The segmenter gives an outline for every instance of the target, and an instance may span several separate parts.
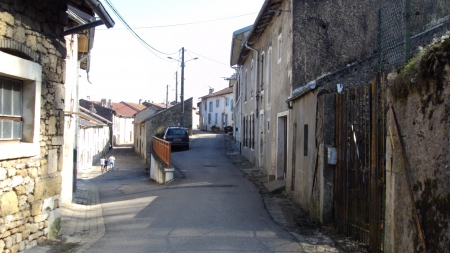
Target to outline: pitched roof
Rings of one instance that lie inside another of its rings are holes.
[[[167,110],[172,110],[179,107],[180,105],[181,107],[181,103],[179,103],[175,105],[164,110],[160,110],[157,112],[148,116],[140,121],[139,123],[141,123],[147,121],[152,118]],[[190,100],[193,100],[192,96],[191,98],[184,100],[184,104],[185,103]],[[136,122],[135,124],[137,124]]]
[[[118,114],[122,116],[132,117],[139,111],[131,107],[123,103],[118,103],[112,102],[112,109]]]
[[[106,123],[112,123],[112,122],[106,119],[95,113],[90,112],[89,110],[85,108],[80,106],[79,108],[81,112],[82,112],[98,119]]]
[[[128,106],[137,111],[140,111],[146,109],[144,108],[148,108],[145,105],[137,103],[127,102],[122,101],[120,102]]]
[[[227,94],[232,93],[233,93],[233,87],[228,87],[226,88],[221,90],[205,96],[204,96],[200,98],[205,98],[214,97]]]
[[[148,107],[153,106],[158,108],[156,109],[166,109],[166,105],[164,104],[149,102],[146,101],[142,103],[144,105]],[[168,103],[168,107],[174,106],[169,104]]]
[[[266,28],[270,25],[270,22],[275,15],[276,15],[277,11],[272,10],[279,10],[281,5],[282,5],[282,1],[276,0],[265,0],[255,21],[249,33],[246,35],[244,44],[248,42],[248,46],[252,47],[258,41],[260,37],[264,32]],[[246,60],[251,50],[244,46],[240,48],[239,56],[237,60],[237,64],[242,64]],[[233,62],[230,63],[233,64]]]
[[[244,45],[246,37],[249,33],[253,26],[251,25],[246,27],[245,27],[234,32],[233,33],[232,38],[232,42],[230,58],[230,66],[232,66],[236,65],[239,59],[241,49]]]
[[[144,103],[142,104],[130,102],[126,102],[122,101],[118,103],[116,102],[111,102],[111,107],[110,109],[114,111],[116,114],[127,117],[132,117],[137,113],[147,108],[148,106]],[[88,101],[97,105],[102,105],[102,102],[98,101]],[[159,108],[164,109],[160,105],[154,104],[153,105]],[[108,108],[109,110],[108,106],[103,108]]]

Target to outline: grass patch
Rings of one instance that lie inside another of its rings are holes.
[[[450,64],[450,39],[446,39],[441,44],[430,47],[420,53],[409,61],[403,68],[399,70],[397,77],[392,80],[389,88],[395,101],[406,102],[409,96],[413,94],[418,94],[421,96],[422,112],[427,107],[429,103],[436,104],[440,104],[445,100],[442,98],[445,81],[444,73],[446,64]]]

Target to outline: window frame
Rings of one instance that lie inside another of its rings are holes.
[[[247,96],[248,86],[247,88],[248,82],[247,83],[248,72],[246,68],[245,72],[245,76],[244,87],[244,101],[247,101]]]
[[[23,102],[22,94],[23,90],[23,82],[20,80],[0,76],[0,141],[20,141],[22,134],[22,124]],[[7,85],[5,81],[10,81],[11,88],[9,93],[10,99],[6,100],[10,105],[10,110],[9,114],[3,112],[3,109],[7,108],[4,95],[6,96],[8,95],[5,91],[10,90],[3,87]],[[4,126],[9,123],[10,125],[10,133],[9,137],[2,138]],[[18,91],[18,97],[13,93]],[[19,86],[19,89],[16,87]]]
[[[281,61],[282,57],[282,33],[280,33],[278,37],[278,46],[277,55],[278,53],[277,57],[278,57],[277,63],[278,65]]]
[[[261,79],[260,90],[263,91],[264,91],[265,87],[264,89],[265,81],[265,72],[264,67],[265,69],[265,53],[264,50],[261,54]]]
[[[0,52],[0,76],[21,81],[22,83],[22,138],[18,141],[15,142],[0,140],[0,160],[17,158],[38,156],[40,153],[39,139],[40,135],[40,123],[41,101],[42,71],[42,67],[40,64],[15,56],[2,52]]]
[[[267,107],[270,107],[271,103],[271,97],[272,85],[273,63],[272,65],[273,59],[272,61],[273,53],[272,47],[269,47],[267,54],[267,59],[266,63],[267,67],[267,78],[266,83],[267,89],[265,90],[267,101]]]

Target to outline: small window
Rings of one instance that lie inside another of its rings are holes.
[[[264,70],[265,66],[265,53],[263,52],[261,56],[261,79],[260,90],[263,91],[264,89],[265,79],[265,75],[263,74],[265,74]]]
[[[304,126],[304,156],[308,156],[308,126],[306,123]]]
[[[208,124],[211,124],[211,115],[209,112],[208,117]]]
[[[210,104],[209,108],[209,112],[212,112],[213,110],[213,103],[211,100],[210,103],[208,104]]]
[[[233,110],[233,99],[231,99],[230,104],[230,110]]]
[[[225,98],[225,106],[229,106],[229,98]]]
[[[2,77],[0,77],[0,140],[20,140],[22,136],[22,82],[20,81]]]
[[[218,124],[218,115],[219,114],[215,113],[215,124]]]
[[[267,105],[270,105],[271,103],[271,99],[272,73],[272,48],[270,47],[268,51],[268,55],[266,64],[267,66],[267,80],[266,84],[267,88],[267,94],[266,94],[265,94],[267,98]],[[266,91],[264,92],[266,93]]]
[[[247,84],[248,86],[247,79],[247,69],[245,72],[244,88],[244,101],[247,101]]]
[[[219,107],[220,101],[218,98],[216,101],[216,107]]]
[[[282,51],[282,35],[281,33],[278,37],[278,63],[282,62],[281,61]]]

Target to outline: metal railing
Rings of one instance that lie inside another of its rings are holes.
[[[162,139],[155,137],[153,137],[152,147],[155,154],[169,167],[170,167],[171,153],[171,143]]]

